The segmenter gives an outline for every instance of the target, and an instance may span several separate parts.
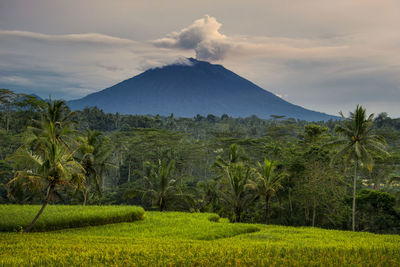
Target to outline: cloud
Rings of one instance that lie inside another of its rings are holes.
[[[143,71],[150,69],[161,67],[172,64],[175,65],[185,65],[189,66],[194,64],[188,59],[188,58],[180,56],[176,56],[168,57],[167,56],[163,58],[162,57],[156,58],[155,57],[144,59],[139,63],[138,68],[139,69]]]
[[[194,50],[196,54],[196,59],[214,61],[223,60],[229,57],[239,57],[237,56],[247,57],[268,56],[272,58],[314,57],[323,55],[328,56],[337,55],[348,48],[344,45],[327,43],[320,40],[296,39],[274,37],[276,38],[237,36],[227,36],[219,32],[222,24],[218,22],[216,18],[205,15],[204,17],[193,22],[192,24],[178,32],[174,32],[161,39],[157,39],[151,42],[157,47],[185,50]]]
[[[77,34],[53,35],[22,31],[12,31],[0,30],[0,86],[21,92],[35,93],[45,98],[50,94],[54,97],[69,99],[79,98],[107,87],[138,74],[147,68],[151,68],[185,60],[181,57],[192,55],[175,50],[158,48],[149,43],[115,37],[102,34]]]
[[[186,26],[182,23],[197,17],[206,3],[198,2],[196,8],[182,0],[170,9],[171,19],[160,25],[160,16],[169,12],[154,13],[154,9],[149,6],[147,12],[140,11],[140,5],[131,10],[122,6],[128,17],[122,20],[120,9],[115,9],[115,17],[102,16],[95,22],[87,20],[87,11],[93,8],[89,4],[80,21],[72,21],[65,16],[59,16],[65,23],[64,28],[37,20],[32,21],[41,24],[35,28],[18,24],[17,16],[3,8],[2,27],[32,30],[28,31],[0,30],[0,86],[23,91],[35,92],[46,98],[50,92],[53,97],[76,98],[105,88],[148,69],[173,63],[188,64],[185,58],[196,56],[199,60],[218,61],[227,68],[291,102],[309,108],[335,114],[340,110],[346,111],[351,110],[359,103],[371,108],[370,112],[388,111],[390,115],[400,116],[400,110],[396,102],[400,97],[400,56],[398,52],[400,36],[395,25],[400,25],[397,0],[364,0],[349,1],[341,0],[332,4],[310,0],[294,3],[288,0],[260,5],[259,3],[234,1],[228,3],[236,8],[226,11],[226,3],[218,2],[212,11],[223,24],[214,17],[206,15]],[[186,13],[177,15],[176,6],[186,6]],[[55,32],[72,32],[75,34],[44,34],[40,31]],[[92,33],[95,28],[111,34]],[[115,5],[110,5],[104,11],[106,15]],[[37,9],[42,16],[43,6]],[[9,23],[4,24],[7,15]],[[178,30],[167,35],[173,29]],[[119,21],[118,27],[113,23]]]
[[[163,38],[153,41],[153,44],[158,47],[170,48],[187,49],[194,50],[196,53],[196,57],[201,60],[212,60],[210,61],[220,60],[224,58],[231,47],[230,40],[224,35],[219,32],[221,25],[216,19],[216,18],[205,15],[204,17],[195,21],[189,26],[178,32],[174,32]]]
[[[32,41],[53,43],[58,44],[62,43],[67,44],[82,44],[93,45],[97,44],[108,45],[134,45],[136,42],[132,40],[110,36],[102,34],[95,33],[75,34],[55,35],[51,35],[33,32],[22,31],[18,31],[0,30],[0,38],[16,39]]]

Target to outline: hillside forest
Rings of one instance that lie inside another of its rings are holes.
[[[170,116],[107,114],[95,107],[72,112],[62,100],[42,100],[34,96],[16,93],[0,88],[0,203],[29,204],[114,205],[138,205],[147,210],[201,212],[213,212],[234,222],[260,223],[293,226],[305,226],[396,234],[400,234],[400,119],[392,119],[385,112],[373,116],[360,106],[351,111],[343,111],[341,120],[310,122],[274,115],[267,121],[254,116],[243,118],[232,118],[227,113],[220,117],[212,115],[181,118]]]

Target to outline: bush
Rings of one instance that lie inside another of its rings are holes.
[[[219,222],[220,220],[220,216],[217,214],[211,214],[208,218],[209,221],[214,222]]]
[[[373,190],[366,189],[362,189],[357,195],[356,199],[357,205],[357,216],[356,221],[357,225],[357,229],[361,231],[366,231],[378,233],[400,233],[400,217],[399,213],[395,208],[396,201],[394,197],[387,193]]]

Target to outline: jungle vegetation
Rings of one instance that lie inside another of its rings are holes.
[[[273,115],[269,121],[254,116],[246,118],[232,118],[227,113],[220,117],[210,114],[206,116],[197,115],[193,118],[175,118],[173,114],[169,116],[149,116],[107,114],[95,107],[73,112],[60,100],[42,100],[35,97],[0,89],[0,203],[31,204],[41,204],[43,211],[48,203],[86,205],[138,205],[148,210],[171,211],[214,212],[235,222],[261,223],[292,226],[314,226],[323,228],[374,232],[379,233],[400,233],[400,119],[392,119],[385,112],[373,117],[361,105],[338,121],[307,122]]]

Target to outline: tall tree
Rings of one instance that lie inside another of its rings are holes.
[[[151,202],[153,206],[158,208],[161,212],[174,205],[183,204],[191,200],[190,195],[182,191],[178,179],[174,178],[175,164],[175,160],[159,160],[157,165],[147,163],[146,174],[143,178],[139,180],[137,188],[126,192],[126,197],[133,197],[138,194],[142,195],[142,200]]]
[[[66,146],[71,149],[72,147],[77,145],[76,136],[78,132],[74,128],[76,122],[72,118],[76,113],[71,112],[66,104],[64,100],[50,100],[46,103],[46,107],[41,111],[41,119],[38,121],[34,120],[32,126],[27,127],[27,136],[26,143],[33,146],[37,149],[46,141],[55,144],[61,144]]]
[[[242,214],[245,210],[256,197],[249,191],[254,190],[254,184],[251,180],[255,173],[253,168],[249,167],[247,163],[242,160],[246,158],[243,154],[241,147],[235,144],[231,144],[229,154],[228,161],[225,161],[219,156],[214,164],[220,176],[220,188],[219,192],[221,201],[232,214],[232,220],[239,223],[242,219]]]
[[[271,198],[275,195],[278,190],[282,188],[282,183],[281,183],[285,176],[285,173],[278,174],[274,172],[274,163],[268,159],[264,159],[263,165],[258,162],[258,167],[257,178],[256,182],[257,194],[265,199],[265,221],[268,225],[270,218],[270,204]]]
[[[27,128],[25,144],[16,151],[10,158],[14,163],[17,168],[24,168],[20,171],[17,171],[15,177],[7,184],[10,186],[14,183],[24,180],[24,185],[28,186],[33,189],[40,189],[44,187],[46,191],[45,199],[41,208],[31,223],[23,230],[29,232],[36,222],[51,199],[54,198],[56,187],[61,186],[69,185],[80,188],[84,181],[83,167],[74,159],[74,152],[71,148],[72,135],[74,131],[70,120],[71,114],[63,101],[56,100],[47,102],[47,110],[42,115],[42,119],[36,126]]]
[[[355,112],[350,112],[349,118],[345,117],[342,112],[338,113],[343,117],[343,122],[334,129],[343,137],[331,143],[341,146],[339,150],[333,159],[333,162],[339,158],[344,158],[345,162],[350,162],[351,160],[354,164],[353,190],[352,217],[352,230],[355,231],[356,194],[356,190],[358,171],[361,163],[363,164],[371,171],[374,163],[373,154],[381,154],[388,155],[384,138],[373,133],[373,127],[372,129],[374,113],[367,117],[365,109],[361,106],[357,105]]]
[[[6,132],[10,131],[9,130],[10,123],[11,117],[11,113],[12,107],[14,104],[18,95],[11,91],[3,88],[4,89],[0,89],[0,106],[3,106],[6,111]]]
[[[86,205],[87,203],[92,184],[94,185],[97,193],[101,194],[100,184],[103,178],[103,174],[106,167],[114,166],[107,161],[111,153],[111,147],[107,143],[106,138],[102,137],[102,133],[98,131],[94,130],[87,129],[86,136],[77,138],[80,144],[79,149],[80,154],[78,157],[80,162],[82,166],[85,170],[85,178],[86,176],[85,186],[83,189],[83,205]]]

